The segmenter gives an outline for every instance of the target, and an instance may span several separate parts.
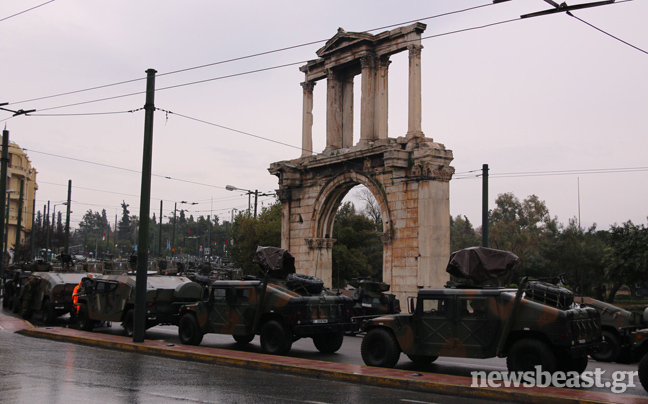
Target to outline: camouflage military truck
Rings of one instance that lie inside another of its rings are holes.
[[[630,340],[632,344],[632,351],[633,357],[640,358],[638,367],[639,379],[644,389],[648,392],[648,328],[644,329],[630,333]],[[648,322],[648,309],[645,309],[643,317],[644,321]]]
[[[179,336],[182,344],[199,345],[205,333],[230,334],[238,343],[245,344],[251,342],[255,335],[260,335],[261,346],[264,352],[271,354],[284,355],[288,353],[294,341],[300,338],[310,337],[319,351],[326,353],[336,352],[342,345],[345,332],[354,329],[351,322],[352,312],[352,300],[345,296],[334,296],[301,294],[289,288],[283,280],[295,272],[294,258],[287,250],[271,247],[258,247],[254,259],[266,272],[264,279],[233,281],[214,281],[210,286],[208,300],[185,305],[181,309],[181,316],[179,326]]]
[[[351,284],[356,288],[350,296],[354,302],[354,317],[369,316],[374,316],[386,314],[397,314],[401,312],[400,302],[394,295],[385,293],[390,290],[390,285],[384,282],[378,282],[365,279],[359,279]]]
[[[3,307],[12,310],[13,313],[17,313],[21,312],[20,291],[21,287],[27,280],[31,276],[31,272],[18,267],[14,267],[5,273],[5,279],[3,289]]]
[[[610,304],[588,297],[577,297],[575,300],[583,303],[596,309],[599,313],[601,317],[601,327],[604,342],[599,352],[590,354],[594,360],[605,362],[612,362],[629,363],[633,362],[631,351],[632,345],[630,339],[630,333],[639,329],[648,327],[648,323],[639,315]]]
[[[78,323],[81,330],[91,331],[100,321],[121,322],[126,336],[133,336],[136,275],[122,275],[103,275],[84,280],[83,290],[79,292],[78,309]],[[173,276],[147,276],[146,305],[146,318],[145,329],[162,324],[178,325],[179,307],[184,304],[201,300],[203,291],[201,286],[185,277]]]
[[[553,372],[557,370],[583,372],[587,365],[587,356],[601,341],[599,314],[592,308],[574,305],[572,292],[554,285],[524,279],[517,290],[496,287],[429,289],[420,290],[416,299],[408,298],[409,314],[382,316],[367,321],[362,329],[367,332],[360,347],[363,359],[368,366],[394,367],[403,351],[414,363],[430,364],[440,356],[479,358],[506,357],[509,371],[533,371],[538,364],[546,371]],[[453,276],[467,278],[479,283],[502,276],[510,271],[517,260],[516,256],[509,252],[478,247],[459,251],[452,254],[447,270]]]
[[[31,308],[34,313],[42,313],[43,321],[47,324],[53,324],[57,318],[65,314],[75,312],[73,301],[73,290],[86,275],[82,273],[48,272],[36,272],[31,275],[36,278],[36,291]]]

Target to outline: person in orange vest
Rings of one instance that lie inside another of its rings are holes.
[[[78,303],[78,297],[79,295],[84,293],[85,291],[84,282],[88,279],[92,279],[92,274],[88,273],[86,277],[82,278],[82,279],[78,285],[74,288],[73,293],[73,304],[75,308],[76,314],[78,314],[80,306]]]

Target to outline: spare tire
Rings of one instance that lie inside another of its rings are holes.
[[[292,290],[298,293],[303,294],[316,295],[321,293],[323,289],[324,285],[323,281],[315,276],[311,276],[302,274],[293,273],[288,275],[286,279],[286,285]]]

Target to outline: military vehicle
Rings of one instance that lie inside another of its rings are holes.
[[[631,333],[630,338],[632,345],[632,352],[634,357],[640,358],[638,367],[639,379],[644,389],[648,392],[648,328],[640,330]],[[648,308],[644,312],[643,317],[644,321],[648,322]]]
[[[347,296],[312,295],[313,289],[309,286],[299,287],[300,293],[289,288],[285,281],[289,275],[295,273],[294,258],[287,250],[273,247],[259,247],[254,257],[254,262],[260,265],[265,272],[264,280],[256,279],[236,281],[213,281],[210,287],[208,300],[185,305],[181,309],[181,316],[179,326],[179,336],[182,343],[189,345],[199,345],[206,333],[230,334],[238,343],[245,344],[251,342],[255,335],[260,335],[260,340],[263,351],[270,354],[285,355],[290,351],[293,342],[300,338],[308,337],[312,338],[315,346],[320,352],[329,353],[336,352],[342,345],[345,332],[354,329],[351,320],[353,303]],[[313,283],[308,276],[290,278],[301,278],[306,283]]]
[[[537,364],[550,373],[558,370],[583,372],[587,366],[587,355],[601,343],[600,319],[596,309],[574,305],[572,292],[551,284],[529,280],[524,278],[517,290],[497,287],[458,287],[420,290],[416,299],[408,298],[409,314],[381,316],[364,322],[363,329],[366,333],[361,346],[362,359],[368,366],[395,367],[402,351],[416,364],[429,364],[441,356],[479,358],[506,357],[509,371],[534,371]],[[480,283],[508,274],[518,257],[509,252],[478,247],[458,251],[452,254],[447,270],[451,275]]]
[[[27,271],[15,266],[14,268],[8,269],[5,275],[3,290],[3,307],[12,310],[13,313],[18,313],[21,311],[20,292],[21,287],[31,275],[31,271]]]
[[[133,336],[136,275],[121,275],[102,275],[85,279],[83,289],[79,294],[77,315],[79,328],[86,331],[90,331],[101,321],[117,322],[121,321],[126,336]],[[147,279],[146,302],[146,319],[145,328],[163,324],[177,325],[179,317],[179,307],[185,303],[198,301],[202,296],[203,290],[201,286],[185,277],[148,275]]]
[[[35,296],[32,302],[31,308],[34,313],[42,313],[43,321],[49,325],[53,324],[57,318],[65,314],[76,312],[73,303],[73,290],[87,274],[81,273],[51,272],[36,272],[31,275],[36,278],[36,291]]]
[[[593,353],[590,356],[597,361],[608,362],[630,363],[634,361],[631,354],[632,346],[630,338],[630,333],[639,329],[648,327],[648,323],[643,319],[641,315],[631,312],[610,304],[588,297],[576,297],[575,300],[583,303],[596,309],[599,313],[601,317],[601,327],[604,342],[599,352]]]

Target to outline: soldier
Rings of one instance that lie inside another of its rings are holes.
[[[75,308],[75,312],[78,314],[79,309],[78,300],[78,296],[81,294],[85,293],[85,287],[84,282],[87,280],[92,279],[92,274],[88,273],[86,277],[82,278],[78,285],[74,288],[73,293],[73,304]]]
[[[26,285],[21,288],[20,296],[22,311],[21,313],[24,319],[29,319],[32,315],[32,308],[33,300],[35,296],[36,292],[35,280],[33,276],[30,276]]]

